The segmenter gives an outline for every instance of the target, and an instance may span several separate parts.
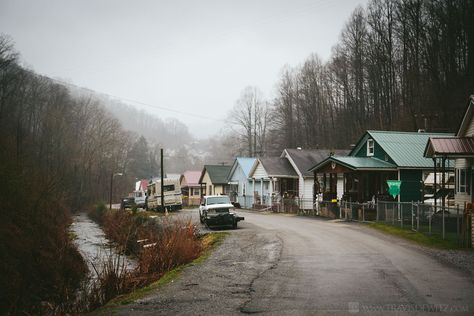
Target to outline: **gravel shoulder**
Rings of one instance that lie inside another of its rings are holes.
[[[370,228],[363,224],[355,222],[341,222],[353,229],[393,243],[421,252],[434,258],[448,267],[458,269],[468,274],[474,283],[474,249],[440,249],[428,247],[388,234]]]
[[[122,307],[117,314],[122,315],[138,314],[143,315],[218,315],[240,314],[241,308],[249,300],[254,280],[274,265],[278,261],[282,246],[282,242],[272,233],[265,232],[261,233],[249,228],[249,224],[239,224],[240,228],[232,232],[211,255],[206,261],[198,265],[186,268],[178,279],[152,294],[131,304]]]

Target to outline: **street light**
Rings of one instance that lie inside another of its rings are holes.
[[[110,183],[110,191],[109,208],[111,211],[112,207],[112,200],[113,184],[113,178],[116,176],[121,176],[124,174],[122,173],[113,173],[111,174]]]

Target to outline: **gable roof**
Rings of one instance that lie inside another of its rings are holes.
[[[268,177],[288,177],[293,178],[298,177],[296,172],[288,160],[289,159],[278,157],[270,157],[266,158],[261,158],[257,160],[263,167],[267,173]],[[253,172],[258,164],[257,162],[252,169]]]
[[[312,177],[313,173],[308,170],[315,165],[320,163],[331,155],[346,156],[349,152],[349,150],[340,150],[318,149],[285,149],[282,154],[282,158],[286,152],[289,157],[293,162],[299,173],[304,177]]]
[[[182,185],[182,187],[198,187],[199,185],[199,180],[201,175],[201,171],[185,171],[181,177],[181,183],[184,177],[184,182]]]
[[[228,180],[228,175],[232,167],[231,166],[221,165],[205,165],[202,171],[199,179],[199,183],[201,183],[204,176],[206,172],[207,172],[213,184],[227,184]]]
[[[237,166],[240,166],[244,174],[247,178],[250,176],[250,172],[256,160],[256,158],[241,157],[237,157],[234,161],[234,162],[228,176],[229,180],[230,179],[237,168]]]
[[[474,110],[474,95],[471,95],[469,98],[468,104],[463,116],[456,134],[456,136],[464,136],[466,131],[470,124]]]
[[[451,133],[408,132],[390,131],[378,131],[368,130],[352,150],[349,155],[354,156],[365,144],[368,138],[372,138],[385,152],[393,161],[398,168],[432,168],[434,164],[432,160],[423,156],[427,142],[430,137],[451,137],[455,135]]]
[[[309,171],[312,172],[317,171],[329,163],[334,162],[352,170],[397,170],[397,166],[393,164],[379,159],[374,157],[365,157],[343,156],[330,156],[318,164],[312,167]]]

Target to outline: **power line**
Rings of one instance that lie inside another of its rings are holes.
[[[48,75],[38,74],[33,71],[25,69],[26,71],[35,75],[39,75],[49,79],[60,84],[69,86],[95,94],[98,94],[123,101],[125,101],[124,103],[130,102],[138,104],[152,108],[171,112],[179,114],[191,116],[195,118],[199,118],[218,122],[225,123],[232,123],[224,119],[220,119],[213,117],[211,117],[196,113],[182,111],[167,107],[155,105],[136,100],[106,93],[97,91],[89,88],[79,86],[75,84],[71,83],[58,79],[49,77]]]

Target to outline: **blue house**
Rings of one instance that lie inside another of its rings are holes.
[[[240,203],[241,206],[245,208],[252,206],[253,200],[252,181],[249,176],[251,170],[257,158],[249,158],[239,157],[235,159],[228,176],[228,183],[230,186],[230,196],[232,201]]]

